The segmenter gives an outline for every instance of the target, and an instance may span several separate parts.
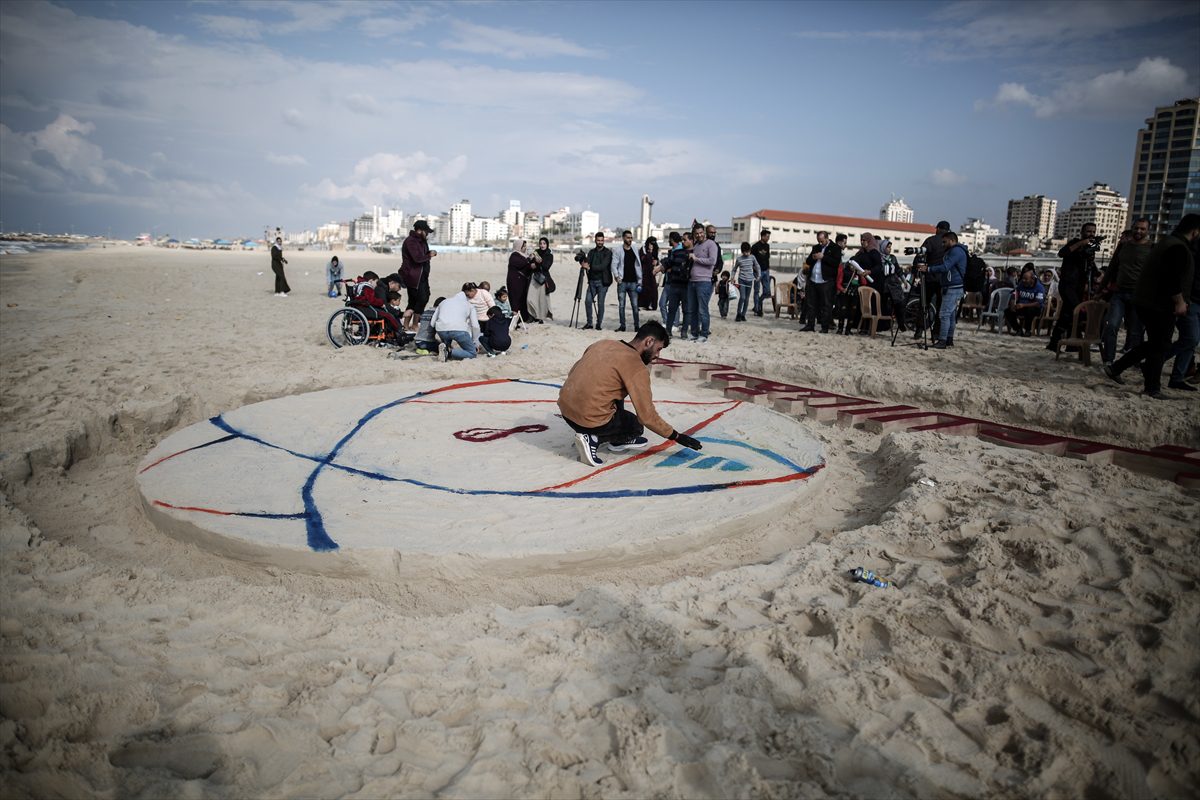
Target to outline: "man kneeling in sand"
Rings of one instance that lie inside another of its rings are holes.
[[[650,321],[638,328],[632,342],[605,340],[591,344],[570,371],[560,391],[558,405],[564,419],[576,433],[576,445],[582,462],[597,467],[603,463],[597,456],[597,447],[603,443],[618,452],[644,448],[649,441],[641,435],[646,427],[663,437],[695,450],[701,450],[701,443],[688,435],[677,432],[658,415],[653,402],[648,366],[669,343],[669,334],[660,322]],[[624,410],[624,399],[628,395],[637,414]]]

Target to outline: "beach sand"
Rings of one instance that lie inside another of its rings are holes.
[[[1106,798],[1192,796],[1200,775],[1199,492],[1121,469],[995,446],[973,438],[903,433],[879,435],[804,421],[827,457],[819,493],[798,493],[798,501],[695,548],[602,553],[584,563],[534,559],[495,567],[486,558],[444,557],[403,581],[348,579],[242,562],[162,534],[145,516],[134,478],[138,463],[171,432],[248,403],[341,386],[502,378],[560,381],[589,342],[618,335],[612,297],[603,333],[567,329],[573,269],[559,268],[555,323],[533,327],[506,357],[448,364],[434,359],[390,359],[378,348],[331,348],[323,325],[339,302],[323,296],[324,253],[288,252],[291,297],[275,298],[266,255],[115,247],[0,259],[0,646],[0,794],[6,797],[314,796],[589,797],[1033,796]],[[861,337],[813,336],[771,316],[736,325],[714,315],[709,344],[671,343],[665,357],[725,363],[766,378],[1131,446],[1200,445],[1200,404],[1188,398],[1156,403],[1030,341],[960,327],[953,350],[927,353]],[[433,295],[452,293],[465,280],[504,282],[504,258],[447,256],[434,260]],[[898,580],[899,590],[850,583],[845,571],[862,564]],[[398,258],[348,254],[347,272],[395,270]]]

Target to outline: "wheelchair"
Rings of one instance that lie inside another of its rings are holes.
[[[368,344],[383,346],[393,341],[387,333],[385,321],[381,318],[372,318],[371,309],[346,304],[344,307],[333,312],[327,323],[327,337],[335,348]]]

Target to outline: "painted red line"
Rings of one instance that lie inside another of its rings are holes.
[[[186,448],[188,449],[181,450],[163,457],[148,465],[138,472],[139,475],[162,463],[168,460],[184,453],[189,452],[195,448]]]
[[[558,490],[576,485],[607,471],[656,454],[676,444],[668,439],[640,453],[620,461],[601,467],[586,475],[564,483],[532,490],[534,493]],[[707,426],[737,406],[741,405],[744,401],[734,401],[731,405],[685,431],[689,435]]]
[[[557,403],[556,399],[531,399],[527,400],[519,399],[483,400],[461,400],[457,401],[449,400],[424,400],[416,399],[408,402],[416,404],[517,404],[540,403]],[[726,401],[681,401],[657,400],[656,404],[688,405],[707,406],[723,405]]]
[[[153,505],[171,509],[206,513],[225,516],[235,515],[232,512],[222,511],[214,509],[199,507],[180,506],[171,504],[158,500],[154,500]]]

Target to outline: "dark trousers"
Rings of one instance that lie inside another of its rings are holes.
[[[290,288],[284,274],[284,265],[280,262],[272,261],[271,267],[275,277],[275,293],[290,293]]]
[[[1069,332],[1075,308],[1083,301],[1083,290],[1081,286],[1059,283],[1059,290],[1061,301],[1059,316],[1051,333],[1051,344],[1055,346],[1063,336]]]
[[[810,277],[807,282],[806,301],[808,308],[807,327],[815,327],[818,323],[822,330],[827,330],[832,326],[833,297],[836,287],[833,281],[826,281],[820,284],[813,282]]]
[[[419,317],[423,312],[428,304],[431,292],[429,282],[430,266],[427,264],[423,266],[421,275],[417,288],[408,288],[408,297],[407,310],[412,310],[415,316]]]
[[[1019,309],[1020,310],[1009,308],[1004,311],[1006,323],[1009,328],[1024,335],[1030,335],[1032,331],[1032,327],[1033,323],[1041,313],[1041,307],[1032,306]]]
[[[625,442],[641,435],[645,429],[635,414],[624,409],[623,402],[618,402],[613,416],[606,424],[593,428],[586,428],[577,424],[564,416],[563,418],[571,428],[577,432],[596,436],[601,444],[613,442]]]
[[[1124,355],[1113,364],[1112,369],[1117,374],[1130,367],[1140,363],[1144,378],[1144,391],[1149,394],[1158,392],[1161,388],[1162,371],[1170,347],[1175,324],[1175,317],[1170,312],[1139,305],[1136,310],[1145,328],[1145,338],[1142,343]]]

